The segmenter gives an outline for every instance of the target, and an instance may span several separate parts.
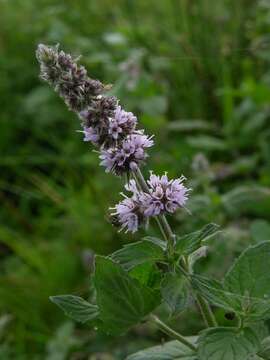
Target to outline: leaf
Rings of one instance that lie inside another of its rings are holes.
[[[198,342],[198,354],[200,360],[246,360],[251,359],[251,356],[255,355],[258,350],[259,346],[259,342],[254,332],[249,328],[245,328],[241,330],[234,328],[230,328],[221,327],[217,328],[211,328],[203,331],[199,337]]]
[[[152,347],[138,352],[127,357],[126,360],[182,360],[197,360],[196,354],[190,349],[186,346],[177,341],[171,341],[161,345]]]
[[[241,313],[241,304],[239,299],[239,295],[236,295],[228,291],[225,291],[223,285],[218,281],[201,276],[197,275],[191,275],[191,283],[194,288],[207,300],[212,304],[222,308],[228,311]]]
[[[168,130],[178,132],[192,132],[192,133],[197,130],[197,131],[210,130],[214,130],[214,126],[210,123],[206,121],[199,119],[188,119],[186,120],[177,120],[170,122],[169,122],[167,126]]]
[[[221,151],[226,150],[228,146],[226,142],[223,140],[219,138],[213,136],[203,135],[199,135],[195,136],[187,136],[187,143],[191,146],[195,148],[203,149],[205,150],[212,151],[216,150],[217,151]]]
[[[201,242],[209,238],[217,233],[218,231],[219,226],[213,223],[208,223],[210,224],[205,225],[202,229],[180,237],[177,237],[175,248],[176,252],[182,255],[188,255],[195,251],[201,246]]]
[[[85,300],[80,297],[72,295],[59,295],[55,296],[50,296],[50,300],[58,306],[64,311],[66,315],[77,321],[84,323],[90,321],[94,319],[98,316],[99,312],[98,310],[98,306],[91,304]]]
[[[260,349],[258,353],[258,355],[262,358],[266,360],[270,360],[270,336],[269,336],[262,341]]]
[[[160,239],[155,237],[149,236],[147,236],[143,238],[144,241],[148,241],[153,243],[158,246],[165,251],[167,247],[167,245],[166,241]]]
[[[97,293],[97,303],[99,308],[100,318],[104,323],[106,329],[111,333],[115,334],[123,332],[133,325],[139,322],[157,306],[160,302],[160,295],[158,291],[154,291],[147,287],[142,285],[137,279],[133,279],[119,264],[114,263],[111,259],[100,256],[96,256],[95,285]]]
[[[111,255],[112,260],[121,264],[125,268],[123,269],[129,270],[134,267],[141,264],[146,263],[160,261],[164,260],[164,253],[161,247],[152,242],[148,241],[141,241],[126,245],[122,248]]]
[[[162,275],[161,271],[158,270],[156,265],[151,263],[145,263],[137,266],[133,268],[128,272],[130,277],[137,279],[142,285],[145,285],[153,289],[158,288],[160,288],[160,284]]]
[[[263,242],[249,248],[243,252],[225,276],[224,285],[225,290],[240,296],[242,309],[249,317],[257,320],[262,319],[270,318],[270,274],[269,270],[270,266],[270,241],[266,242]]]
[[[264,216],[270,212],[270,189],[268,188],[254,185],[252,186],[240,186],[236,187],[228,192],[222,196],[222,202],[226,210],[233,216],[241,214],[249,214],[253,215]]]
[[[191,297],[189,296],[189,292],[187,287],[186,280],[182,276],[175,274],[171,273],[167,273],[164,278],[161,284],[161,291],[162,297],[165,302],[169,307],[172,316],[176,316],[187,307],[191,304]]]
[[[188,258],[188,262],[189,272],[192,273],[193,273],[193,269],[197,261],[207,256],[208,247],[206,246],[201,246],[191,254],[190,254]]]
[[[254,221],[253,221],[250,227],[251,235],[252,237],[255,241],[257,243],[268,240],[270,240],[270,223],[265,220],[259,219]]]

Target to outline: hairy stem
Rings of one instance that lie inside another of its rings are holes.
[[[216,327],[217,325],[217,323],[214,315],[211,309],[209,304],[200,294],[196,294],[196,299],[203,318],[205,322],[206,326],[211,327]]]
[[[167,249],[169,258],[173,258],[174,252],[175,239],[175,235],[172,230],[167,220],[165,215],[160,215],[155,217],[160,229],[162,234],[167,242]],[[208,302],[198,294],[196,294],[196,299],[204,320],[208,327],[213,327],[218,326],[214,315]],[[149,188],[146,182],[142,173],[138,167],[133,173],[135,178],[135,179],[143,191],[149,193]]]
[[[162,321],[155,315],[150,315],[150,319],[157,325],[160,330],[171,337],[177,340],[183,344],[191,349],[191,350],[196,351],[196,347],[189,341],[183,336],[171,328]]]
[[[167,241],[168,245],[168,252],[171,256],[172,254],[175,241],[175,236],[171,229],[171,228],[165,216],[166,215],[159,215],[155,217],[155,218],[158,224],[162,234],[165,240]],[[135,178],[144,192],[149,193],[149,188],[146,181],[145,180],[143,175],[139,168],[133,172],[135,177]]]

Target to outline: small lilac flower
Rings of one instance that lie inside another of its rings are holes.
[[[111,172],[120,175],[131,170],[135,170],[148,156],[145,151],[146,148],[153,146],[153,140],[142,132],[138,132],[130,135],[121,143],[118,146],[101,151],[100,159],[102,160],[100,165],[105,166],[107,172]]]
[[[120,202],[113,208],[110,209],[115,211],[112,214],[112,216],[117,218],[117,222],[120,227],[120,231],[124,229],[128,232],[129,231],[133,233],[137,231],[140,225],[144,223],[146,219],[143,213],[143,209],[141,205],[144,203],[141,200],[142,193],[138,190],[136,184],[134,180],[130,180],[130,182],[124,186],[126,190],[133,193],[131,197],[127,197],[126,195],[122,194],[125,198]]]
[[[183,182],[185,179],[184,175],[177,179],[169,180],[166,174],[160,177],[151,173],[150,178],[147,182],[149,186],[150,193],[146,195],[145,200],[145,210],[144,212],[145,216],[155,216],[165,212],[173,213],[180,207],[184,206],[188,198],[188,194],[190,190],[183,185]]]
[[[84,141],[90,141],[94,144],[98,144],[99,140],[99,135],[96,129],[92,127],[86,128],[88,127],[84,127],[84,128],[83,132],[85,136],[84,137]]]

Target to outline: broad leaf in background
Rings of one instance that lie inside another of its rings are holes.
[[[129,275],[119,264],[114,263],[111,259],[100,256],[96,256],[95,285],[97,293],[97,302],[100,314],[100,318],[109,332],[115,334],[124,332],[131,326],[139,322],[157,306],[160,302],[160,295],[158,291],[154,291],[147,287],[142,285],[138,280],[131,277]]]
[[[226,211],[232,216],[237,216],[240,214],[247,214],[261,216],[269,216],[270,212],[270,190],[269,188],[253,185],[255,186],[242,186],[236,187],[231,190],[222,196],[222,202]]]
[[[219,226],[213,223],[211,223],[206,225],[201,229],[197,231],[182,236],[177,238],[175,247],[175,251],[180,254],[183,255],[188,255],[195,251],[200,247],[201,247],[201,242],[215,235],[218,231]]]
[[[232,267],[225,276],[224,285],[224,290],[235,294],[240,295],[242,309],[249,318],[256,320],[263,319],[265,320],[270,317],[270,274],[269,270],[270,266],[270,240],[250,247],[241,254]]]
[[[259,219],[252,222],[250,227],[251,235],[254,241],[254,242],[258,243],[263,241],[270,240],[270,224],[268,221],[261,219]]]
[[[57,296],[50,296],[50,300],[57,305],[64,311],[66,315],[77,321],[84,323],[90,321],[98,317],[99,312],[98,310],[98,306],[90,303],[80,297],[72,295],[59,295]]]
[[[266,360],[270,360],[270,337],[268,337],[264,339],[261,344],[260,349],[258,353],[258,355],[262,358]]]
[[[199,337],[198,342],[198,355],[200,360],[245,360],[252,359],[251,355],[252,356],[256,354],[259,348],[259,342],[254,332],[249,328],[245,328],[241,330],[235,328],[231,328],[219,327],[220,328],[215,328],[204,330]]]
[[[190,349],[184,345],[177,341],[171,341],[161,345],[152,347],[138,352],[127,357],[126,360],[198,360],[196,354]]]
[[[162,297],[164,301],[168,306],[171,314],[171,316],[176,316],[187,307],[189,306],[192,300],[188,290],[187,283],[186,279],[179,275],[171,273],[167,273],[162,281],[161,286],[161,291]]]
[[[116,262],[120,263],[124,269],[129,270],[134,267],[141,264],[150,262],[154,263],[155,262],[164,260],[164,253],[161,247],[152,242],[148,241],[138,241],[140,242],[133,243],[126,245],[122,248],[111,255],[111,258]]]

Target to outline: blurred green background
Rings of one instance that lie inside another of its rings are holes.
[[[93,360],[107,360],[124,359],[126,354],[159,341],[163,336],[148,325],[139,326],[124,337],[114,339],[71,321],[48,300],[49,295],[71,293],[85,297],[89,296],[91,268],[94,252],[108,254],[128,241],[139,239],[142,233],[133,237],[120,234],[107,221],[107,209],[119,200],[123,182],[111,175],[105,175],[96,156],[77,131],[80,127],[78,120],[50,88],[38,79],[39,69],[34,53],[38,43],[54,44],[59,43],[65,51],[84,56],[80,59],[93,77],[114,85],[113,91],[120,99],[125,108],[136,113],[148,134],[155,134],[155,144],[148,162],[148,168],[160,173],[166,170],[171,177],[185,174],[193,191],[188,206],[193,215],[182,211],[169,220],[178,234],[193,230],[208,222],[216,222],[222,226],[223,234],[212,246],[208,258],[201,261],[197,267],[205,272],[222,275],[236,255],[249,244],[270,238],[270,2],[266,0],[168,0],[164,1],[144,0],[0,0],[0,225],[0,359]],[[192,308],[173,322],[185,334],[190,335],[201,329],[202,323]],[[228,324],[223,313],[217,313],[220,323]],[[150,227],[149,232],[154,234],[156,230]]]

